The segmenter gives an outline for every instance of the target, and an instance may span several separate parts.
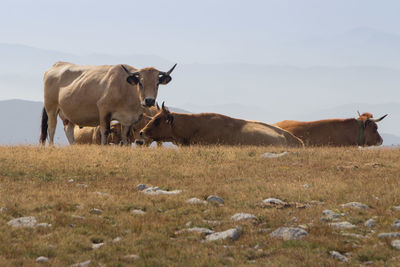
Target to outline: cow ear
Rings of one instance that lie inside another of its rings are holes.
[[[169,75],[161,75],[163,76],[159,77],[159,84],[163,84],[164,85],[169,83],[172,79],[173,78]]]
[[[172,124],[174,119],[173,115],[169,114],[167,116],[167,121],[166,119],[167,124]]]
[[[139,78],[135,75],[130,75],[129,77],[128,75],[127,82],[133,85],[137,85],[139,82]]]

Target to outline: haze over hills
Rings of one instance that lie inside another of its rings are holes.
[[[336,36],[298,41],[300,49],[294,44],[283,44],[281,49],[286,53],[277,53],[276,48],[266,49],[261,57],[269,57],[265,64],[236,63],[242,60],[236,57],[237,62],[213,64],[180,62],[172,74],[173,79],[170,84],[160,87],[158,98],[159,103],[165,101],[166,105],[196,112],[216,112],[239,118],[264,121],[271,123],[286,119],[302,120],[307,121],[328,118],[340,118],[355,117],[357,110],[361,112],[371,112],[377,117],[389,113],[388,117],[380,123],[380,132],[400,137],[400,126],[396,123],[400,118],[400,53],[399,48],[400,36],[367,28],[358,28]],[[80,55],[13,44],[0,44],[0,100],[21,99],[36,101],[43,101],[43,73],[57,61],[65,61],[81,64],[129,64],[136,67],[154,66],[161,70],[168,70],[175,62],[156,55],[110,55],[100,54]],[[3,123],[15,125],[20,132],[25,131],[17,125],[28,124],[41,116],[39,107],[39,115],[22,121],[12,122],[4,118]],[[33,142],[28,137],[9,142]],[[63,130],[59,136],[60,140],[64,138]]]

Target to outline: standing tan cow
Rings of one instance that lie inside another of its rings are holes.
[[[259,122],[236,119],[219,114],[211,113],[191,114],[177,113],[171,112],[165,108],[163,103],[162,109],[157,114],[146,126],[139,135],[158,141],[172,142],[181,145],[247,145],[266,146],[270,145],[299,147],[303,146],[303,142],[298,138],[286,131],[274,126]]]
[[[307,122],[286,120],[279,122],[274,125],[286,130],[303,140],[304,144],[307,146],[364,146],[380,145],[384,142],[377,130],[378,128],[376,123],[383,119],[388,115],[385,115],[378,119],[373,119],[372,113],[362,113],[358,119],[353,118],[347,119],[331,119]]]
[[[157,96],[159,84],[168,84],[172,79],[170,75],[176,64],[167,72],[160,71],[152,67],[139,70],[127,65],[82,66],[64,62],[57,62],[44,74],[44,108],[42,113],[41,134],[40,140],[43,145],[49,132],[49,144],[53,145],[58,113],[62,112],[63,117],[70,122],[65,130],[68,140],[73,143],[74,139],[73,133],[75,125],[84,126],[100,126],[101,143],[106,145],[112,119],[117,120],[122,124],[122,143],[128,144],[128,132],[131,126],[140,120],[143,112],[143,108],[153,106]]]

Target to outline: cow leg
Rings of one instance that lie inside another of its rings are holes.
[[[122,125],[121,123],[121,132],[122,144],[126,146],[127,146],[131,143],[128,141],[129,137],[128,136],[130,128],[132,127],[130,126]]]
[[[74,142],[74,130],[75,124],[74,124],[69,121],[65,124],[64,125],[64,131],[68,140],[68,141],[71,146]]]
[[[101,141],[101,145],[106,145],[107,143],[108,137],[110,133],[111,114],[112,113],[107,113],[106,115],[100,116],[100,127]]]
[[[49,141],[49,145],[52,146],[54,145],[54,140],[55,132],[57,124],[57,117],[58,113],[57,109],[52,109],[47,111],[48,117],[48,125]]]

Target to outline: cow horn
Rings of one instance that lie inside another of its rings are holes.
[[[378,119],[374,119],[370,118],[371,121],[375,122],[379,122],[385,118],[388,114],[385,115]]]
[[[170,75],[174,69],[177,65],[177,62],[169,71],[165,72],[160,71],[160,74],[163,75]]]
[[[128,70],[124,65],[121,65],[121,66],[125,71],[125,73],[126,71],[128,75],[136,75],[140,73],[138,72],[133,72],[133,73]]]
[[[158,110],[160,110],[160,108],[158,104],[158,102],[156,102],[157,111]]]
[[[359,111],[358,111],[357,111],[359,118],[361,115]]]

